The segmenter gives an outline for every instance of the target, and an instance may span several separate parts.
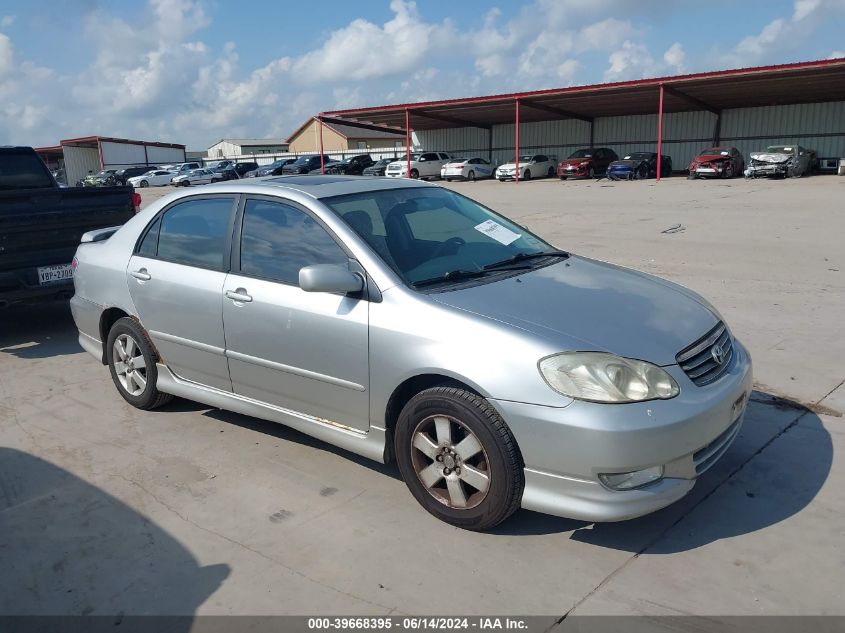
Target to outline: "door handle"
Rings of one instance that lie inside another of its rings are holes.
[[[230,299],[236,302],[248,303],[252,301],[252,296],[247,293],[246,289],[242,288],[237,288],[235,291],[229,290],[225,291],[225,296]]]
[[[142,281],[147,281],[151,279],[151,275],[148,273],[146,268],[142,268],[136,271],[131,271],[131,275],[135,278]]]

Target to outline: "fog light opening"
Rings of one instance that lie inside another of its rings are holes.
[[[602,484],[611,490],[620,491],[632,490],[644,487],[659,481],[663,478],[665,468],[661,465],[635,471],[622,473],[603,473],[599,474],[599,478]]]

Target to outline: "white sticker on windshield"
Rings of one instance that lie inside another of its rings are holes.
[[[521,237],[521,235],[512,231],[492,220],[488,220],[474,227],[478,231],[499,242],[504,245],[508,245]]]

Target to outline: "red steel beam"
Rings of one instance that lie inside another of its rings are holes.
[[[320,151],[321,173],[323,176],[325,173],[324,154],[323,131],[323,124],[322,115],[318,116],[319,133]]]
[[[515,173],[515,183],[519,183],[519,154],[520,132],[520,101],[517,97],[515,100]]]
[[[411,176],[411,169],[410,165],[411,161],[410,142],[410,136],[411,132],[410,123],[410,110],[407,108],[405,108],[406,130],[406,156],[407,162],[406,164],[407,168],[406,175],[409,179]]]
[[[662,82],[659,86],[659,101],[658,124],[657,151],[657,158],[656,181],[659,182],[661,178],[662,156],[663,117],[664,93],[664,86]]]

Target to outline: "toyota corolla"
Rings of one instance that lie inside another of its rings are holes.
[[[381,463],[394,461],[414,498],[432,515],[463,528],[481,530],[497,525],[520,507],[590,521],[617,521],[649,513],[680,499],[725,452],[739,432],[752,382],[750,357],[714,307],[694,292],[649,275],[568,253],[467,197],[420,181],[329,176],[298,176],[222,183],[169,195],[140,212],[121,227],[86,233],[75,257],[73,311],[81,345],[109,369],[118,393],[132,406],[152,410],[176,396],[285,424]]]

